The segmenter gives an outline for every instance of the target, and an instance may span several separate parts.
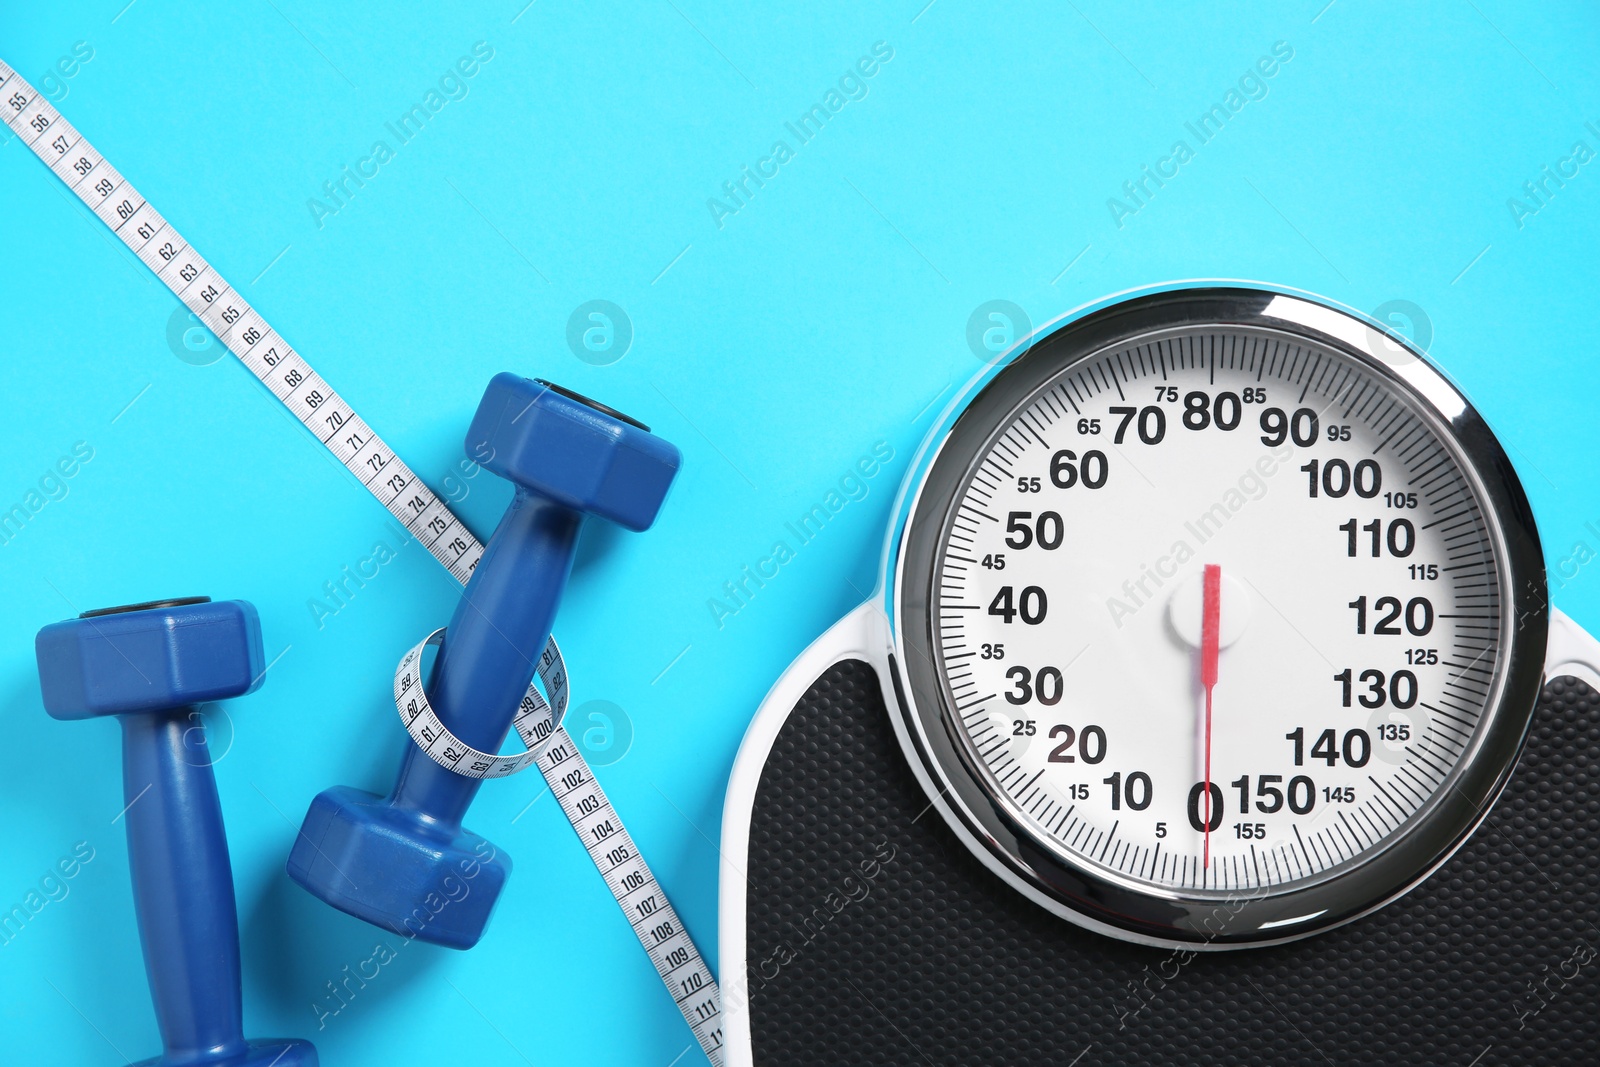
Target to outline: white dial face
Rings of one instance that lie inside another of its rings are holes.
[[[1431,422],[1375,368],[1275,333],[1211,326],[1164,333],[1075,364],[1027,400],[987,444],[955,495],[935,564],[933,649],[954,717],[991,790],[1046,847],[1122,881],[1177,890],[1272,889],[1318,879],[1384,847],[1439,793],[1474,740],[1502,666],[1501,572],[1473,480]]]

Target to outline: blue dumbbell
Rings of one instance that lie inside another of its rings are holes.
[[[504,373],[491,380],[466,436],[466,451],[482,466],[514,482],[518,491],[485,550],[449,624],[425,692],[439,719],[459,740],[481,751],[498,752],[537,666],[573,561],[578,531],[585,513],[597,515],[639,532],[652,524],[680,463],[678,450],[633,419],[557,386]],[[327,790],[313,800],[287,864],[290,876],[329,905],[398,934],[456,948],[471,948],[481,936],[511,868],[509,858],[460,824],[481,783],[445,769],[408,744],[397,783],[386,798],[345,786]]]
[[[165,1052],[141,1067],[316,1067],[318,1057],[311,1044],[296,1040],[248,1041],[243,1037],[239,936],[231,868],[216,785],[203,733],[194,729],[195,705],[245,694],[258,687],[264,667],[258,618],[253,605],[243,601],[214,602],[201,597],[105,609],[44,627],[36,637],[36,654],[45,709],[61,721],[118,715],[123,729],[124,812],[136,911],[145,963]]]

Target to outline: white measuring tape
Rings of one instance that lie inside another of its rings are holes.
[[[568,701],[564,663],[553,638],[547,644],[536,669],[551,694],[549,703],[531,683],[520,704],[512,724],[528,751],[504,756],[478,750],[458,740],[436,715],[425,694],[421,666],[424,649],[442,644],[445,628],[439,628],[407,652],[395,673],[394,699],[402,721],[414,741],[432,760],[449,770],[466,777],[484,779],[512,776],[534,762],[561,724]]]
[[[252,308],[25,79],[0,60],[0,115],[24,142],[288,408],[462,584],[468,582],[484,546],[314,370]],[[408,653],[396,675],[396,703],[411,735],[436,762],[471,777],[500,777],[535,762],[710,1062],[721,1067],[724,1058],[720,991],[706,964],[560,719],[567,702],[566,673],[553,638],[541,657],[539,670],[555,708],[544,702],[532,685],[517,714],[517,729],[530,751],[507,757],[470,750],[450,735],[422,698],[410,714],[402,700],[402,678],[415,678],[405,686],[407,702],[422,695],[420,656],[437,632]],[[426,742],[418,735],[429,729],[438,731]]]

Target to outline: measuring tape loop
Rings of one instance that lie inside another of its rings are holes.
[[[0,116],[40,160],[107,226],[397,519],[463,585],[469,580],[484,548],[459,519],[308,364],[46,99],[8,65],[0,60]],[[469,763],[533,758],[709,1061],[717,1067],[724,1063],[720,993],[716,981],[560,719],[567,702],[566,674],[553,639],[544,650],[539,671],[558,707],[528,711],[529,696],[517,715],[528,723],[549,722],[548,736],[528,741],[530,752],[507,758],[478,752]],[[436,744],[461,746],[433,715],[439,733],[422,747],[437,761]],[[418,671],[421,651],[435,634],[409,653]],[[420,675],[407,690],[422,693]]]
[[[549,702],[531,682],[522,699],[512,725],[528,750],[507,756],[481,751],[459,740],[441,721],[427,699],[422,678],[422,658],[426,647],[442,645],[445,629],[440,627],[408,651],[397,666],[394,683],[395,704],[405,728],[418,747],[439,765],[464,777],[482,779],[508,777],[532,765],[563,721],[568,701],[565,665],[554,637],[548,640],[535,671],[551,694]]]

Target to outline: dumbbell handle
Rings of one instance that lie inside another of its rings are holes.
[[[219,1058],[244,1052],[237,915],[230,864],[214,775],[204,740],[185,746],[186,734],[202,725],[193,707],[122,716],[124,797],[134,902],[149,984],[167,1057],[176,1060],[208,1051]]]
[[[534,674],[571,568],[583,514],[520,488],[479,561],[448,626],[427,690],[429,702],[447,729],[466,744],[485,752],[498,752]],[[389,802],[436,819],[448,833],[458,828],[481,783],[443,768],[413,745],[408,744],[399,778]]]

